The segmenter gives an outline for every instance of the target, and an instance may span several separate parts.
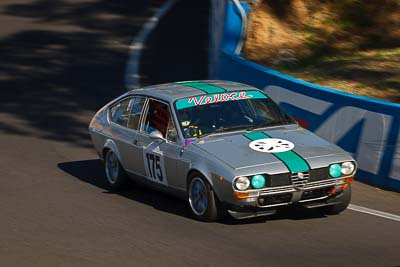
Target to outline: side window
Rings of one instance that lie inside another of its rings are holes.
[[[166,138],[168,141],[173,142],[177,142],[178,140],[178,136],[175,125],[174,124],[172,118],[170,118],[167,129]]]
[[[111,120],[115,123],[125,127],[127,126],[129,117],[130,106],[129,104],[131,99],[126,99],[119,102],[110,108]]]
[[[150,133],[155,130],[157,130],[161,132],[164,138],[166,138],[168,141],[175,142],[177,141],[176,129],[172,121],[172,117],[168,105],[155,100],[149,100],[149,107],[147,115],[144,124],[143,130],[148,133]]]
[[[131,111],[129,115],[128,123],[127,127],[131,129],[138,129],[140,117],[142,112],[143,108],[146,98],[144,97],[132,97],[129,104]]]

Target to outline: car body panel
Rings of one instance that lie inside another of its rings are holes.
[[[159,139],[153,139],[141,128],[134,130],[118,125],[110,120],[109,108],[123,99],[135,96],[143,96],[149,99],[155,99],[168,105],[171,113],[173,125],[179,125],[175,109],[175,102],[180,99],[193,97],[206,94],[186,83],[169,83],[130,91],[111,101],[98,111],[89,125],[89,131],[95,148],[101,159],[105,148],[115,152],[126,172],[135,179],[151,185],[162,190],[182,197],[186,196],[187,185],[189,174],[194,171],[201,173],[213,188],[219,200],[232,210],[241,210],[247,207],[251,207],[265,212],[266,207],[260,207],[256,201],[258,196],[264,194],[273,194],[269,191],[258,190],[254,198],[240,199],[235,197],[236,190],[233,185],[234,177],[262,174],[271,178],[279,175],[290,176],[291,183],[284,186],[276,187],[278,193],[291,192],[292,196],[288,204],[300,201],[304,190],[295,186],[293,175],[297,175],[288,166],[279,153],[263,153],[254,150],[249,146],[252,141],[245,134],[252,133],[290,141],[294,146],[293,153],[307,164],[308,168],[305,172],[313,176],[316,170],[322,170],[326,172],[330,164],[354,160],[347,152],[295,124],[261,128],[252,131],[238,130],[196,138],[185,139],[180,127],[176,127],[178,138],[177,143]],[[202,81],[202,83],[230,92],[242,90],[260,90],[243,84],[219,81]],[[319,182],[318,177],[311,177],[304,188],[322,188],[336,186],[335,181],[329,178]],[[148,111],[148,101],[146,101],[140,121],[141,125]],[[252,195],[254,190],[248,190]]]

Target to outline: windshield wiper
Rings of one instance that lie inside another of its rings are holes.
[[[238,126],[225,127],[221,127],[214,130],[213,131],[202,135],[201,137],[208,136],[208,135],[231,131],[243,129],[244,130],[249,131],[255,126],[249,125],[236,125]]]
[[[258,129],[267,127],[272,126],[277,123],[273,122],[269,122],[267,123],[266,123],[255,125],[249,129],[248,130],[250,131]]]
[[[228,127],[221,127],[214,130],[208,133],[202,135],[199,137],[203,137],[214,134],[226,132],[237,130],[244,130],[249,132],[255,130],[268,127],[270,126],[285,125],[286,123],[285,123],[273,121],[270,122],[261,124],[253,125],[247,125],[249,124],[243,125],[239,125]]]

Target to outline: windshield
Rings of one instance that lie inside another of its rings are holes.
[[[227,132],[237,130],[253,130],[259,128],[271,126],[275,126],[295,123],[293,119],[282,110],[278,105],[265,95],[258,91],[243,91],[240,92],[217,94],[194,97],[178,100],[175,105],[180,128],[185,138],[199,137],[215,133]]]

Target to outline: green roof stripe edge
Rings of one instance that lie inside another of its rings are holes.
[[[208,94],[219,93],[226,92],[226,90],[220,87],[214,85],[201,82],[192,81],[188,81],[186,82],[176,82],[179,84],[191,87],[202,91]]]

